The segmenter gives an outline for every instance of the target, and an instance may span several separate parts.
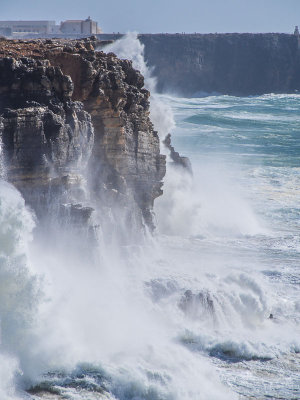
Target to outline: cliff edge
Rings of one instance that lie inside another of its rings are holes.
[[[42,216],[51,196],[55,199],[59,210],[68,206],[69,212],[88,218],[94,209],[85,205],[99,203],[103,209],[118,209],[128,222],[144,223],[153,228],[152,209],[155,198],[162,194],[162,179],[165,173],[165,157],[160,154],[159,139],[149,118],[149,92],[143,88],[144,82],[143,76],[133,68],[130,61],[120,60],[113,54],[93,51],[96,44],[94,38],[81,40],[0,40],[0,136],[2,143],[2,156],[6,178],[19,189],[38,215]]]

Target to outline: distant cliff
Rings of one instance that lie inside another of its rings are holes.
[[[153,72],[158,80],[158,91],[163,92],[174,92],[181,95],[190,96],[198,92],[217,93],[245,96],[268,93],[291,93],[300,90],[300,51],[298,47],[298,40],[296,36],[285,34],[145,34],[138,37],[145,46],[145,57],[149,65],[153,67]]]
[[[56,204],[60,215],[68,214],[76,222],[89,219],[95,207],[103,210],[101,220],[116,210],[115,219],[122,215],[122,221],[130,225],[145,223],[152,227],[152,209],[154,200],[162,193],[162,179],[165,173],[165,156],[160,154],[159,139],[149,118],[149,92],[143,88],[144,77],[133,68],[130,61],[120,60],[114,55],[94,51],[95,41],[86,39],[77,41],[64,40],[0,41],[0,134],[6,178],[16,186],[41,219],[49,210],[49,204]]]

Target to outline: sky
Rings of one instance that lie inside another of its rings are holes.
[[[300,0],[168,0],[33,0],[0,0],[0,20],[22,19],[29,20],[43,19],[54,20],[59,23],[63,19],[84,19],[89,16],[98,22],[103,31],[107,33],[135,31],[142,33],[179,32],[191,33],[196,32],[202,33],[227,32],[293,32],[295,25],[300,25]]]

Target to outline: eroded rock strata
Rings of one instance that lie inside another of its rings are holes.
[[[144,80],[141,74],[133,68],[130,61],[118,59],[115,55],[94,51],[95,39],[78,41],[62,40],[0,41],[0,132],[2,139],[6,173],[8,180],[14,184],[38,213],[43,214],[49,195],[59,199],[58,206],[69,204],[69,211],[87,218],[91,215],[90,208],[85,204],[96,202],[100,207],[117,209],[130,222],[145,223],[152,228],[152,209],[154,200],[162,193],[162,179],[165,173],[165,157],[160,154],[159,139],[149,118],[149,92],[143,88]],[[88,197],[83,191],[88,190]]]

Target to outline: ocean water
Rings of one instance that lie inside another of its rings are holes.
[[[182,253],[185,275],[191,273],[190,280],[198,281],[194,293],[204,286],[218,306],[212,326],[203,328],[202,321],[197,327],[194,320],[183,341],[190,351],[205,354],[216,367],[223,381],[239,394],[256,399],[300,399],[299,311],[300,299],[300,218],[300,171],[299,167],[300,141],[299,95],[277,95],[271,94],[257,97],[241,98],[226,96],[210,96],[202,98],[186,99],[165,96],[162,101],[169,104],[175,115],[176,127],[173,133],[173,141],[177,150],[191,159],[194,171],[193,185],[187,200],[180,187],[175,189],[180,202],[169,203],[176,216],[190,200],[193,211],[186,210],[183,219],[175,221],[171,231],[165,227],[168,235],[184,232],[186,241],[178,240],[176,252]],[[203,316],[192,304],[192,318]],[[269,319],[271,313],[275,318]]]
[[[78,245],[78,232],[61,232],[59,227],[42,234],[32,210],[28,209],[20,193],[3,179],[0,183],[0,308],[1,330],[0,361],[0,400],[26,399],[71,400],[194,400],[275,399],[295,400],[300,398],[300,266],[299,262],[300,242],[299,218],[300,208],[300,118],[298,114],[300,95],[269,95],[247,98],[218,96],[188,99],[155,94],[155,81],[143,60],[143,48],[133,34],[109,48],[121,57],[130,57],[146,77],[146,86],[152,88],[151,117],[162,139],[170,131],[177,151],[191,159],[194,176],[169,164],[164,184],[164,195],[155,201],[155,208],[157,229],[153,237],[145,237],[144,244],[119,245],[104,238],[112,232],[99,231],[98,242],[84,252]]]

